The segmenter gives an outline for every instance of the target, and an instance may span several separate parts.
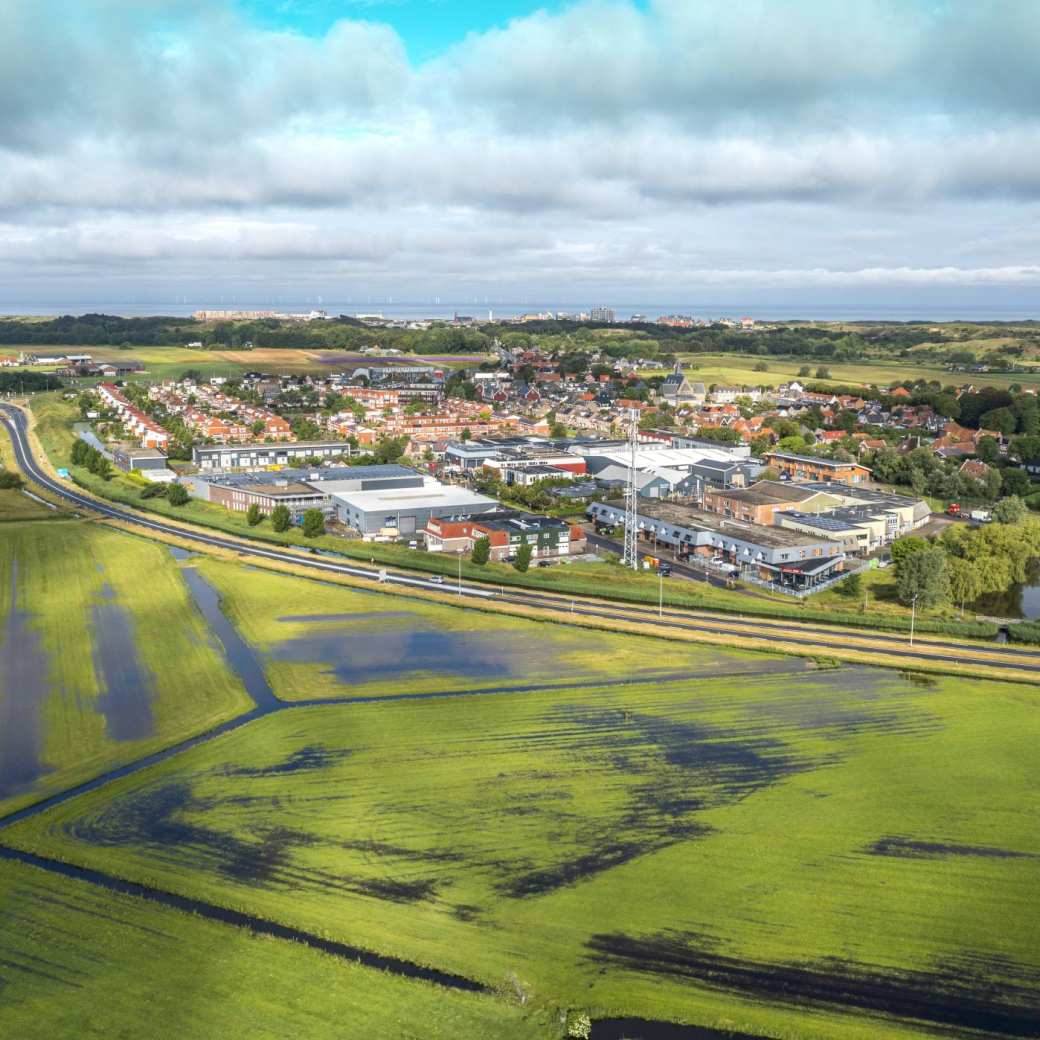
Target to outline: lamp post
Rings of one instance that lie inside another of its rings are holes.
[[[457,593],[460,597],[462,592],[461,579],[461,575],[462,553],[460,552],[458,556],[458,578]]]
[[[909,644],[912,648],[913,644],[916,611],[916,604],[919,594],[915,594],[912,600],[912,612]]]
[[[663,572],[661,568],[660,560],[658,563],[659,579],[659,619],[663,619]]]

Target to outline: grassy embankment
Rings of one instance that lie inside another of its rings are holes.
[[[173,507],[162,498],[140,499],[141,482],[119,473],[106,482],[77,467],[73,471],[77,484],[102,497],[185,522],[199,524],[239,536],[257,538],[285,545],[327,549],[364,562],[409,568],[452,576],[458,574],[458,558],[414,550],[399,544],[368,543],[327,535],[309,541],[298,529],[278,534],[266,523],[250,529],[243,515],[197,499],[182,507]],[[567,594],[602,596],[635,603],[658,603],[658,579],[652,574],[635,575],[617,565],[576,563],[547,569],[533,568],[523,575],[507,564],[489,564],[481,568],[464,559],[461,574],[466,579],[504,586],[519,586]],[[665,603],[673,606],[723,610],[746,614],[900,630],[909,629],[908,611],[898,606],[885,612],[817,607],[812,599],[798,602],[743,594],[698,583],[674,580],[665,584]],[[74,407],[52,395],[42,395],[33,400],[34,431],[54,466],[68,466],[73,434],[70,426],[77,416]],[[918,631],[944,631],[969,637],[994,635],[995,627],[985,623],[957,622],[951,607],[918,612]]]
[[[52,520],[64,518],[62,514],[50,509],[16,489],[0,490],[0,523]]]
[[[0,862],[0,955],[3,998],[0,1002],[0,1034],[15,1040],[84,1040],[147,1035],[158,1040],[218,1040],[245,1035],[254,1040],[282,1040],[286,1037],[363,1037],[374,1040],[487,1038],[491,1040],[544,1040],[557,1035],[539,1014],[532,1015],[504,999],[451,992],[434,985],[402,979],[297,945],[255,937],[243,931],[18,864]]]
[[[274,715],[114,785],[58,806],[5,832],[5,842],[477,978],[497,987],[517,977],[536,1008],[586,1007],[594,1014],[642,1015],[790,1038],[922,1037],[953,1026],[942,1016],[986,1005],[1033,1024],[1040,1001],[1038,784],[1039,691],[1025,687],[949,679],[915,683],[877,669],[819,675],[760,677],[651,686],[302,709]],[[876,1017],[865,1007],[878,993],[897,1011],[915,994],[917,1025]]]
[[[274,573],[242,568],[226,562],[196,559],[191,562],[220,592],[222,608],[242,635],[264,655],[267,677],[277,697],[289,701],[329,697],[385,696],[601,681],[608,679],[685,675],[716,676],[773,669],[793,671],[805,667],[803,662],[752,652],[547,624],[472,610],[459,610],[415,599],[313,583]]]
[[[38,767],[34,783],[7,776],[7,799],[0,798],[0,809],[7,811],[214,726],[253,707],[238,678],[227,668],[165,547],[87,523],[31,524],[6,525],[0,555],[0,619],[27,615],[28,631],[38,639],[40,660],[29,676],[21,675],[16,657],[30,652],[28,647],[0,646],[0,716],[19,731],[14,739],[24,744],[38,733]],[[112,609],[123,615],[111,621],[107,666],[98,656],[98,626]],[[121,724],[121,713],[136,720],[132,727]],[[123,645],[126,632],[132,637],[129,647]]]

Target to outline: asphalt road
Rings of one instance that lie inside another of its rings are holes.
[[[906,634],[745,616],[717,612],[636,606],[584,596],[514,589],[495,591],[470,584],[457,585],[448,579],[443,584],[387,569],[385,584],[446,593],[457,591],[462,603],[491,599],[527,607],[564,611],[585,618],[638,623],[708,634],[725,646],[727,636],[761,640],[763,650],[777,643],[825,656],[847,652],[878,653],[913,666],[940,670],[947,661],[965,665],[983,665],[990,669],[1040,674],[1040,650],[922,637],[910,648]],[[166,534],[247,556],[287,563],[321,574],[336,573],[380,583],[380,570],[267,547],[254,541],[190,530],[130,509],[112,505],[72,489],[48,476],[34,459],[29,446],[24,415],[17,409],[0,404],[0,415],[12,436],[17,462],[30,479],[53,494],[77,506],[158,534]]]

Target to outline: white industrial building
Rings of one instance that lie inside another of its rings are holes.
[[[488,512],[500,506],[495,500],[462,487],[442,484],[428,477],[422,487],[333,493],[332,498],[337,518],[347,526],[360,532],[365,539],[407,537],[422,529],[431,518],[467,517]]]

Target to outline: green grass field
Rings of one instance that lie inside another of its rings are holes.
[[[220,593],[222,608],[246,640],[263,654],[268,679],[277,697],[287,701],[332,697],[385,696],[549,684],[590,683],[619,677],[698,676],[804,670],[808,664],[802,659],[609,633],[447,607],[381,592],[356,591],[212,560],[196,559],[191,562]]]
[[[27,348],[23,349],[50,354],[85,353],[90,355],[95,363],[120,363],[132,359],[143,363],[145,370],[127,377],[133,380],[177,379],[190,370],[201,374],[203,378],[219,376],[236,378],[248,371],[261,371],[280,374],[329,374],[343,370],[346,364],[384,363],[356,352],[346,352],[333,349],[261,348],[246,351],[190,349],[178,346],[136,346],[125,349],[115,347],[86,346],[82,347]],[[472,366],[474,361],[465,358],[458,361],[446,360],[439,354],[434,361],[420,355],[403,355],[393,360],[418,364],[434,364],[440,368]],[[26,370],[52,372],[56,366],[26,366]],[[16,354],[22,347],[3,347],[5,352]],[[86,385],[98,380],[83,378],[80,382]]]
[[[59,514],[19,491],[20,490],[0,490],[0,522],[16,522],[38,520],[48,520],[61,518]]]
[[[914,681],[882,670],[848,669],[839,672],[420,701],[291,709],[263,719],[123,781],[65,803],[4,832],[5,842],[482,980],[498,988],[518,979],[533,1007],[674,1020],[787,1038],[922,1036],[984,1021],[987,1035],[1029,1035],[1040,1003],[1040,954],[1036,942],[1040,888],[1039,691],[1029,687],[951,680]]]
[[[797,378],[802,382],[816,382],[815,371],[822,365],[830,371],[828,382],[832,384],[885,387],[909,379],[937,380],[943,385],[973,383],[980,386],[1007,387],[1015,383],[1025,386],[1040,386],[1040,369],[1010,373],[982,373],[952,372],[940,365],[919,364],[911,360],[881,359],[875,362],[855,363],[814,359],[785,360],[764,356],[733,354],[694,354],[683,356],[684,370],[691,379],[706,384],[764,386],[773,387]],[[670,367],[640,373],[647,375],[666,375]],[[766,372],[755,371],[755,365],[763,361],[769,367]],[[799,372],[807,363],[811,370],[810,376],[798,376]]]
[[[402,979],[290,943],[255,937],[246,932],[17,864],[0,862],[0,1035],[16,1040],[50,1040],[65,1036],[80,1038],[151,1037],[160,1040],[216,1040],[247,1035],[254,1040],[283,1040],[287,1037],[363,1037],[367,1040],[457,1040],[467,1037],[512,1040],[552,1037],[543,1014],[530,1014],[505,999],[451,992],[427,983]]]
[[[252,707],[252,703],[212,642],[170,553],[163,547],[91,524],[71,522],[6,524],[0,537],[0,756],[0,810],[6,811],[211,727]]]

